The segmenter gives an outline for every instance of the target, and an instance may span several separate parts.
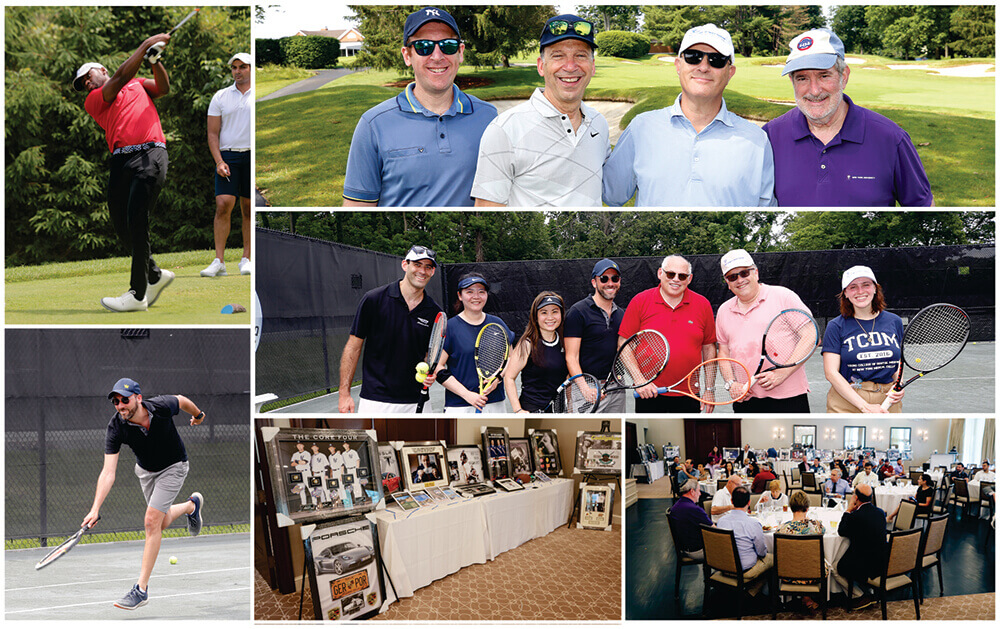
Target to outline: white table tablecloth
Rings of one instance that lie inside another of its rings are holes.
[[[818,508],[809,508],[808,513],[808,519],[820,521],[825,528],[823,540],[825,559],[828,565],[835,567],[837,563],[849,545],[849,539],[840,536],[837,532],[839,524],[844,512],[836,509]],[[768,553],[774,553],[774,533],[781,524],[792,519],[792,511],[783,512],[767,512],[755,517],[766,527],[772,527],[771,531],[765,530],[764,535]],[[828,594],[841,589],[832,576],[832,570],[828,579]]]
[[[887,516],[892,514],[904,498],[915,498],[917,487],[913,485],[906,485],[902,486],[881,486],[874,489],[877,506],[885,512]]]
[[[664,464],[664,460],[656,460],[648,463],[650,474],[649,483],[665,476]]]
[[[572,479],[556,479],[551,483],[544,484],[537,489],[530,489],[507,494],[487,496],[480,499],[486,519],[489,542],[489,559],[493,559],[500,554],[538,537],[543,537],[568,521],[574,498]]]

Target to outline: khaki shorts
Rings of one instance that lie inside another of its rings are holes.
[[[885,399],[893,384],[882,384],[865,381],[861,383],[861,388],[855,390],[867,403],[880,405]],[[860,413],[859,409],[845,399],[831,386],[828,392],[826,409],[828,413]],[[890,413],[902,413],[902,408],[901,402],[897,402],[888,409]]]
[[[189,470],[189,461],[182,461],[169,466],[158,472],[149,472],[136,464],[134,470],[139,480],[148,506],[162,512],[167,513],[181,489]]]

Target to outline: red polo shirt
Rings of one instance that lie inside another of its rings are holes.
[[[89,93],[85,101],[85,109],[105,131],[109,149],[112,153],[115,148],[143,144],[149,142],[165,142],[160,120],[152,99],[143,86],[143,79],[134,78],[123,87],[111,103],[105,103],[101,88],[96,88]]]

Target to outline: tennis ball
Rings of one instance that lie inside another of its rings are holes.
[[[915,362],[919,363],[923,360],[920,358],[916,358]]]
[[[424,373],[417,373],[415,377],[415,378],[418,383],[423,383],[426,379],[428,374]]]
[[[169,563],[173,565],[173,564],[177,564],[178,562],[177,558],[175,556],[171,556],[169,559]]]
[[[416,365],[416,370],[421,373],[426,374],[429,372],[430,366],[425,362],[421,362]]]

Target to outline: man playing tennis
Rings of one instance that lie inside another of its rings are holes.
[[[693,269],[689,261],[679,255],[665,257],[656,273],[660,284],[635,296],[627,307],[618,332],[621,343],[640,330],[653,329],[663,334],[669,344],[670,358],[665,368],[653,382],[636,390],[640,397],[636,399],[636,413],[698,412],[701,407],[708,414],[713,407],[681,394],[658,395],[657,388],[674,385],[700,363],[716,357],[716,329],[711,307],[707,299],[689,288],[693,275]]]
[[[610,373],[617,349],[619,328],[625,313],[624,309],[618,307],[614,300],[621,286],[621,275],[619,267],[614,261],[606,258],[597,262],[592,270],[591,283],[595,293],[579,301],[568,310],[564,326],[566,361],[570,378],[585,372],[601,379]],[[625,413],[626,390],[620,389],[611,393],[601,404],[600,411],[612,413]]]
[[[415,413],[423,385],[433,385],[435,374],[429,373],[422,384],[414,379],[416,365],[424,360],[434,319],[441,309],[424,290],[436,271],[436,253],[428,247],[413,245],[402,261],[403,279],[372,290],[366,293],[359,304],[348,340],[343,351],[340,364],[339,413],[355,413],[355,405],[350,393],[353,378],[363,347],[362,385],[357,412],[367,414],[396,413]]]
[[[93,506],[80,526],[91,526],[98,520],[100,508],[114,484],[121,445],[129,445],[136,457],[135,473],[138,478],[147,503],[144,523],[145,543],[138,581],[129,592],[114,604],[118,608],[132,610],[148,603],[148,582],[160,548],[163,532],[179,515],[187,515],[189,535],[197,536],[202,528],[204,498],[196,491],[184,503],[172,504],[181,488],[189,470],[187,454],[172,417],[183,411],[191,415],[190,425],[200,425],[206,416],[195,403],[182,395],[163,395],[144,400],[138,383],[128,378],[121,378],[108,395],[117,411],[107,426],[104,463],[97,484]]]
[[[722,275],[734,297],[722,304],[718,311],[715,328],[719,344],[719,356],[737,360],[752,371],[759,362],[761,355],[761,340],[770,321],[782,311],[788,309],[809,310],[795,293],[784,287],[767,285],[760,282],[758,269],[749,253],[741,248],[726,253],[721,260]],[[772,413],[809,413],[808,382],[802,365],[762,372],[743,401],[734,403],[734,412]]]

